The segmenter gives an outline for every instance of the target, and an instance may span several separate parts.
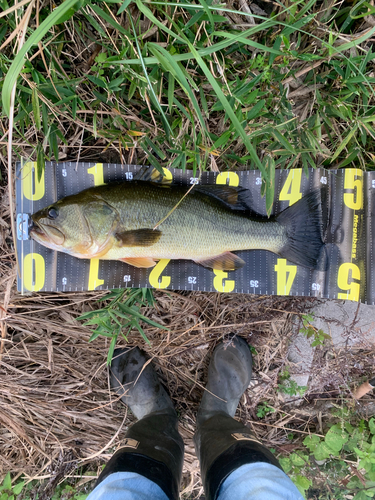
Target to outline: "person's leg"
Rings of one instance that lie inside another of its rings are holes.
[[[122,400],[132,411],[139,421],[131,426],[126,434],[123,447],[114,454],[99,477],[95,488],[88,498],[92,500],[98,500],[104,497],[108,500],[145,500],[151,498],[158,500],[176,500],[179,496],[179,486],[181,478],[183,461],[183,441],[178,431],[178,420],[172,402],[161,384],[152,366],[148,363],[144,353],[137,348],[126,350],[115,350],[111,368],[111,386],[120,395]]]
[[[252,360],[249,347],[243,339],[237,337],[217,346],[210,361],[207,385],[197,414],[197,429],[194,439],[196,449],[200,464],[202,480],[207,500],[227,500],[231,499],[242,500],[299,500],[303,498],[296,487],[281,469],[279,462],[267,448],[254,438],[249,429],[233,418],[240,399],[250,382],[252,367]]]

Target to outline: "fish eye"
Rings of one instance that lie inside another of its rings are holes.
[[[48,209],[47,216],[48,218],[53,220],[57,218],[58,214],[58,209],[54,208],[56,207],[51,207]]]

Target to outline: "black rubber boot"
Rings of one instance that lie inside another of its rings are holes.
[[[271,452],[252,436],[249,429],[233,418],[240,399],[250,382],[252,370],[252,360],[249,347],[243,339],[236,337],[229,341],[218,345],[213,352],[208,371],[208,381],[197,416],[197,429],[194,439],[196,451],[200,462],[201,475],[206,497],[206,500],[216,500],[221,485],[230,474],[239,467],[248,463],[259,462],[266,462],[281,467]]]
[[[184,448],[183,441],[178,431],[178,419],[171,400],[159,381],[156,373],[143,352],[137,348],[115,350],[111,367],[111,387],[121,396],[121,400],[127,405],[139,420],[129,428],[124,441],[124,446],[114,454],[99,477],[97,483],[98,484],[109,475],[113,473],[126,471],[139,473],[159,485],[170,500],[175,500],[179,498],[179,488],[182,472]]]

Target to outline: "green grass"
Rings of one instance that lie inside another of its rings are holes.
[[[78,152],[87,159],[110,149],[119,161],[148,163],[159,169],[164,166],[202,171],[216,165],[220,170],[254,168],[261,169],[269,210],[273,199],[275,169],[312,166],[372,168],[375,156],[373,52],[369,41],[375,30],[362,24],[369,7],[366,2],[356,0],[348,7],[303,0],[279,6],[267,14],[253,15],[237,10],[236,1],[225,5],[202,0],[196,4],[155,1],[150,2],[66,0],[52,12],[42,2],[37,16],[31,15],[26,40],[18,55],[13,55],[14,39],[1,50],[0,59],[1,119],[3,131],[7,130],[10,97],[13,84],[17,82],[14,119],[14,151],[19,156],[28,154],[42,166],[44,160],[76,158]],[[14,30],[26,9],[27,5],[0,18],[0,44],[4,43]],[[1,0],[0,6],[4,11],[13,5]]]
[[[117,343],[119,336],[128,341],[127,336],[131,330],[136,329],[140,334],[145,342],[150,343],[142,327],[140,322],[146,323],[157,328],[168,330],[166,327],[156,322],[141,314],[139,311],[142,306],[154,306],[153,290],[145,288],[140,289],[114,289],[108,294],[98,301],[101,302],[107,302],[103,308],[88,312],[76,319],[85,321],[84,325],[94,325],[94,330],[88,342],[94,341],[97,337],[102,336],[106,337],[110,339],[110,344],[107,356],[107,364],[111,364],[113,353]]]

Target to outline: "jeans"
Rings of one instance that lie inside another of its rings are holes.
[[[275,466],[264,462],[257,462],[243,465],[231,473],[225,480],[220,488],[217,500],[303,500],[303,497],[297,488],[287,475]],[[105,478],[92,492],[86,500],[169,500],[161,488],[149,479],[136,473],[124,472],[116,472]]]

